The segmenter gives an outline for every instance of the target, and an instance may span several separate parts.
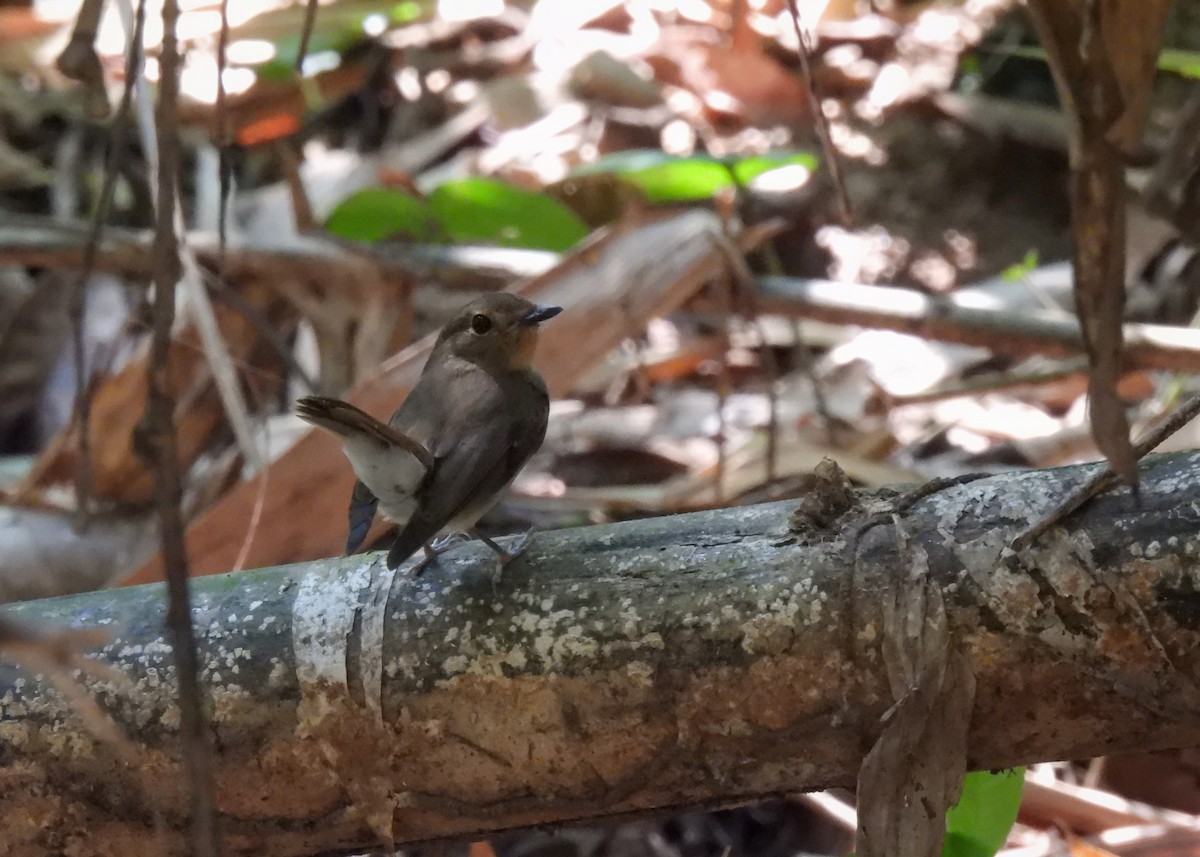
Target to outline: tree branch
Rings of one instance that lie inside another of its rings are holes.
[[[760,275],[758,307],[767,312],[834,323],[900,331],[942,341],[987,347],[1016,358],[1033,355],[1072,356],[1085,352],[1078,320],[1066,313],[975,307],[950,297],[933,296],[902,288]],[[555,264],[556,255],[542,251],[468,247],[444,248],[418,247],[378,248],[371,260],[381,277],[394,280],[414,276],[434,277],[450,289],[461,283],[463,289],[502,288],[510,282],[543,273]],[[293,247],[240,247],[230,252],[226,267],[231,281],[257,274],[282,289],[292,282],[319,283],[344,274],[346,265],[367,266],[368,260],[341,251],[336,245],[307,237]],[[0,224],[0,263],[72,270],[79,266],[83,234],[76,228],[19,217],[14,224]],[[1124,326],[1124,365],[1128,368],[1200,372],[1200,334],[1188,327],[1127,322]],[[148,268],[147,235],[136,231],[109,229],[101,246],[96,268],[125,275],[140,275]],[[216,241],[195,234],[187,239],[205,265],[216,268]]]
[[[986,347],[1006,356],[1023,357],[1041,354],[1052,356],[1073,356],[1085,350],[1079,321],[1069,314],[1038,310],[1011,310],[976,307],[956,300],[954,296],[931,296],[909,289],[770,276],[757,279],[761,294],[760,307],[765,311],[826,322],[898,331],[945,342]],[[1200,371],[1200,334],[1188,327],[1126,322],[1123,327],[1125,344],[1122,357],[1124,368],[1193,372]]]
[[[789,502],[539,534],[493,595],[489,550],[463,545],[416,580],[386,571],[375,554],[195,581],[202,679],[212,693],[218,804],[228,853],[246,855],[338,854],[542,824],[747,801],[783,792],[851,785],[894,700],[884,654],[885,620],[897,578],[926,581],[941,590],[952,656],[963,658],[976,686],[966,745],[973,769],[1200,743],[1200,618],[1195,595],[1200,566],[1200,452],[1153,457],[1144,463],[1141,507],[1124,488],[1102,496],[1024,555],[1003,551],[1010,538],[1095,470],[1087,467],[1005,474],[940,491],[904,510],[892,495],[866,496],[827,528],[792,533]],[[180,786],[175,673],[162,632],[162,589],[150,586],[9,606],[0,617],[116,629],[102,658],[130,676],[132,692],[89,681],[103,705],[134,738],[141,764],[117,766],[56,695],[11,667],[0,668],[0,707],[6,775],[0,779],[0,839],[39,854],[69,841],[82,857],[117,841],[130,857],[183,853],[188,802]],[[892,509],[892,523],[857,529]],[[138,786],[153,783],[147,805]]]

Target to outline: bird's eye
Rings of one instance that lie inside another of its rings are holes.
[[[491,330],[493,325],[492,321],[487,315],[481,314],[475,314],[471,321],[471,330],[476,334],[482,335],[487,333]]]

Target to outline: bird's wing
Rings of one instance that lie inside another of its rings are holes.
[[[419,507],[398,535],[389,557],[389,566],[396,567],[464,511],[478,509],[481,514],[497,494],[509,483],[542,443],[547,425],[548,402],[544,388],[539,384],[521,384],[515,388],[475,397],[470,409],[477,418],[456,423],[450,422],[435,449],[436,463],[421,491]],[[473,430],[462,432],[463,425],[473,425]]]

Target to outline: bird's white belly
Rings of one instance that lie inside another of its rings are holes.
[[[356,475],[378,499],[380,511],[388,518],[402,524],[410,518],[416,509],[415,495],[426,475],[426,468],[415,456],[400,447],[385,447],[372,438],[351,437],[344,440],[343,448]]]

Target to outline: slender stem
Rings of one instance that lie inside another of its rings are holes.
[[[212,759],[202,707],[195,636],[192,624],[188,572],[182,511],[182,478],[177,454],[174,418],[174,393],[171,383],[171,335],[175,314],[176,285],[182,273],[175,219],[176,205],[176,184],[180,163],[177,110],[180,55],[175,31],[179,15],[178,0],[165,0],[163,8],[163,36],[161,54],[161,77],[156,114],[158,133],[158,158],[156,228],[153,256],[154,298],[152,308],[153,336],[148,373],[148,404],[139,440],[155,466],[161,547],[167,577],[168,601],[166,624],[172,640],[178,687],[183,761],[190,787],[191,835],[192,853],[198,857],[218,856]]]

